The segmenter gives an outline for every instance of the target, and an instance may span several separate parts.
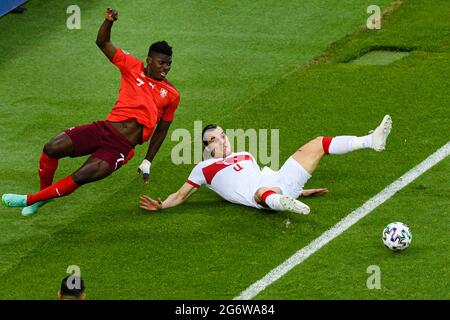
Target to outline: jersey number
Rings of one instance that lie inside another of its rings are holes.
[[[233,168],[236,172],[238,172],[242,170],[243,168],[240,164],[236,164]]]
[[[138,81],[137,86],[139,86],[139,87],[144,84],[144,80],[143,82],[140,78],[135,79]]]

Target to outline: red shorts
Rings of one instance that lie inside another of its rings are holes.
[[[107,162],[113,171],[118,169],[134,156],[134,147],[125,137],[110,124],[105,121],[96,121],[91,124],[74,127],[68,129],[64,131],[71,139],[74,147],[71,157],[78,157],[88,155],[98,158]]]

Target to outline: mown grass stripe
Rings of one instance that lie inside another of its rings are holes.
[[[305,247],[299,250],[293,255],[271,271],[265,276],[250,286],[233,300],[247,300],[252,299],[270,285],[279,279],[296,266],[300,264],[328,243],[340,235],[361,219],[370,213],[425,172],[444,159],[450,154],[450,141],[423,161],[396,180],[361,206],[352,212],[330,229],[325,232]]]

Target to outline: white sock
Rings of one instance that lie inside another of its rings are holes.
[[[265,199],[265,203],[270,209],[278,211],[283,211],[284,209],[281,204],[280,201],[281,194],[271,194]]]
[[[372,148],[372,135],[370,134],[362,137],[350,136],[337,136],[332,139],[329,148],[329,154],[333,154],[338,155],[345,154],[357,150],[365,148]]]
[[[366,148],[372,148],[373,143],[373,139],[372,134],[367,135],[362,137],[356,137],[352,140],[351,144],[352,150],[353,151]]]

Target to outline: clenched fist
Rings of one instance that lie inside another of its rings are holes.
[[[106,10],[105,17],[106,20],[113,22],[118,20],[118,11],[108,7]]]

